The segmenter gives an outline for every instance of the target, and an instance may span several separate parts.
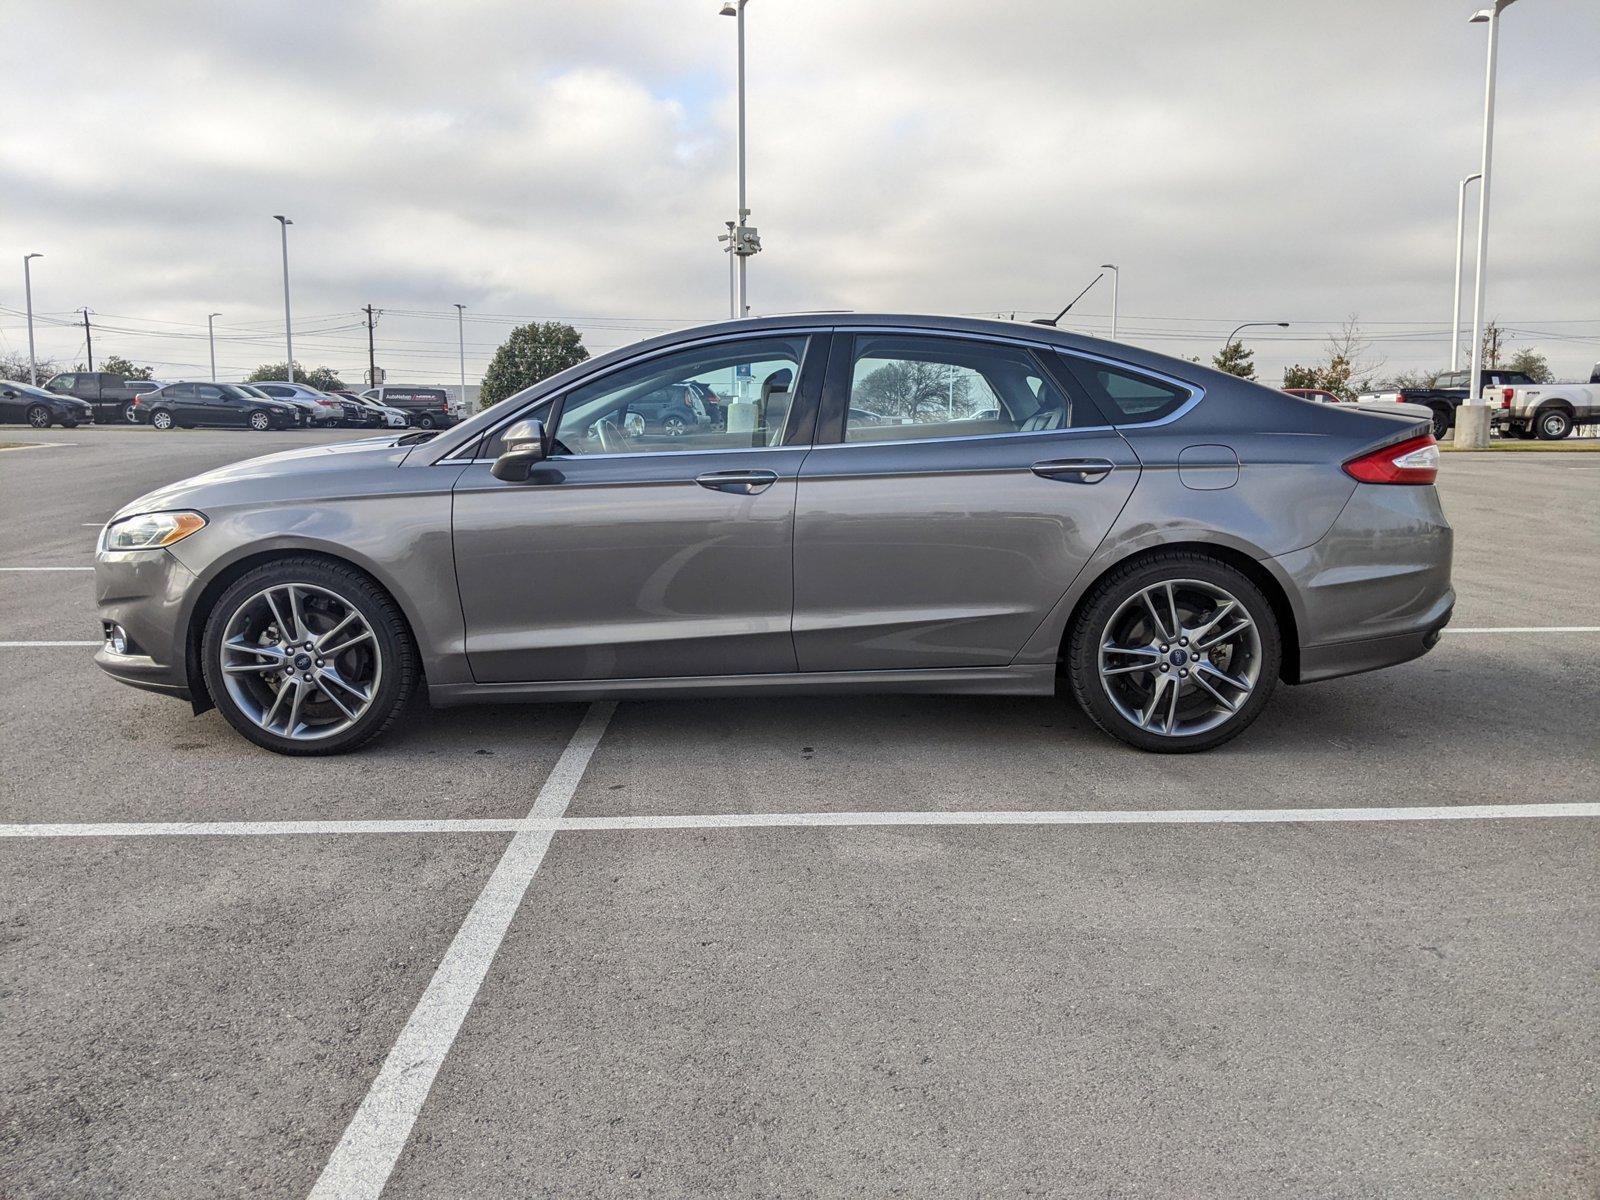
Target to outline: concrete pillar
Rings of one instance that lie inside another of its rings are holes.
[[[1454,446],[1464,449],[1487,449],[1489,443],[1490,421],[1490,410],[1487,405],[1463,403],[1457,408],[1455,416]]]

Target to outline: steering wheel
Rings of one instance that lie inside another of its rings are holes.
[[[596,430],[602,451],[606,453],[625,453],[631,450],[633,445],[615,421],[608,417],[597,422]]]

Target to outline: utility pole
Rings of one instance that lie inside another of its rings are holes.
[[[43,257],[42,253],[27,253],[23,259],[24,264],[30,374],[30,386],[38,386],[35,350],[34,325],[31,295],[31,276],[30,259]]]
[[[378,386],[375,362],[374,331],[376,311],[370,303],[362,309],[366,313],[369,345],[369,386],[374,387]]]
[[[83,316],[86,344],[87,369],[91,374],[94,369],[92,347],[92,337],[90,321],[90,310],[87,306],[80,310]]]
[[[214,312],[208,315],[208,339],[210,351],[210,378],[213,383],[217,381],[214,330],[214,317],[223,314]]]
[[[460,402],[463,415],[467,414],[467,400],[465,391],[466,381],[464,359],[464,315],[465,305],[456,302],[454,306],[458,311],[458,336],[460,383]]]

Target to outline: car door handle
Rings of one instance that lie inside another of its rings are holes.
[[[753,495],[761,493],[773,484],[779,478],[775,472],[764,470],[714,472],[696,476],[696,483],[707,489],[743,495]]]
[[[1037,462],[1032,465],[1031,471],[1040,477],[1058,481],[1091,484],[1099,482],[1114,470],[1114,463],[1101,459],[1064,459]]]

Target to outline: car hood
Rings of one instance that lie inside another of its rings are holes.
[[[282,498],[348,495],[367,471],[398,467],[415,446],[398,444],[400,436],[392,434],[326,446],[304,447],[244,460],[175,482],[145,494],[119,508],[112,521],[133,513],[191,508],[203,509],[208,503],[267,503]]]

